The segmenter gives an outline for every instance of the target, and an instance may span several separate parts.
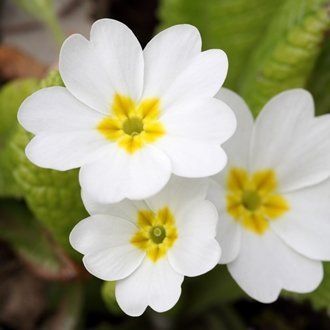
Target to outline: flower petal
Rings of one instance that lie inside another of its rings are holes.
[[[279,296],[281,289],[295,292],[304,293],[313,291],[320,283],[323,277],[323,270],[321,262],[309,259],[297,253],[289,247],[276,236],[273,232],[269,230],[261,236],[248,231],[243,232],[241,248],[239,255],[232,263],[228,264],[228,269],[231,274],[240,287],[248,294],[255,299],[264,303],[269,303],[275,301]]]
[[[163,106],[165,110],[172,105],[182,100],[194,98],[197,94],[199,98],[204,98],[213,97],[221,87],[226,77],[228,68],[228,60],[226,55],[222,50],[216,49],[212,49],[203,52],[194,57],[190,64],[182,72],[173,83],[168,90],[166,90],[162,97]]]
[[[201,49],[201,38],[197,29],[191,25],[185,24],[180,25],[176,25],[164,30],[158,34],[148,43],[143,52],[145,63],[145,79],[143,97],[152,97],[164,95],[164,93],[175,80],[180,73],[186,68],[194,57],[200,53]]]
[[[189,206],[201,201],[205,199],[208,185],[208,181],[204,179],[193,179],[187,180],[187,179],[178,177],[173,175],[168,183],[159,193],[148,198],[146,201],[150,208],[155,211],[159,210],[165,206],[169,206],[170,210],[175,214],[181,210]]]
[[[197,276],[205,273],[213,268],[219,262],[221,251],[219,245],[215,239],[218,216],[215,206],[208,201],[204,200],[197,203],[188,210],[180,215],[177,219],[178,232],[179,232],[178,238],[171,250],[168,251],[168,255],[169,261],[173,268],[179,273],[186,276]]]
[[[279,190],[282,192],[287,192],[296,190],[317,184],[330,177],[330,115],[327,114],[313,119],[304,123],[305,125],[300,136],[289,142],[290,148],[285,156],[286,157],[281,157],[282,161],[278,165],[276,169],[279,183]]]
[[[141,263],[145,255],[143,251],[136,248],[130,243],[130,239],[134,234],[137,229],[132,223],[123,219],[115,217],[103,215],[97,215],[84,219],[75,226],[70,235],[70,243],[74,248],[85,255],[83,261],[86,268],[90,273],[99,278],[108,281],[123,279],[132,273]]]
[[[183,276],[175,272],[170,265],[166,258],[163,258],[154,263],[147,259],[145,259],[139,268],[129,277],[116,283],[116,298],[119,305],[124,312],[131,316],[140,316],[145,310],[148,305],[157,312],[163,312],[168,310],[174,306],[178,300],[181,294],[181,285],[183,281]]]
[[[227,160],[226,154],[218,144],[202,141],[183,138],[166,136],[161,141],[157,142],[157,146],[166,153],[171,160],[172,163],[173,173],[179,176],[194,178],[199,177],[204,177],[216,174],[225,167]]]
[[[72,35],[64,42],[60,52],[59,69],[64,82],[69,91],[81,101],[96,110],[106,113],[108,113],[115,92],[127,95],[133,98],[140,96],[142,88],[143,72],[143,63],[142,50],[134,34],[123,24],[117,21],[108,19],[102,19],[93,24],[91,31],[91,42],[80,35]]]
[[[307,91],[300,89],[294,89],[279,94],[272,98],[265,106],[258,117],[256,123],[252,141],[251,159],[253,171],[266,168],[271,168],[278,164],[283,158],[289,154],[289,150],[293,139],[302,136],[302,131],[301,127],[304,122],[313,119],[314,107],[312,96]]]
[[[89,131],[79,131],[55,133],[41,133],[34,137],[27,146],[25,152],[29,160],[35,164],[41,167],[54,169],[62,171],[68,170],[82,166],[87,163],[95,160],[99,158],[109,149],[113,148],[113,144],[111,144],[106,140],[95,130],[91,130]]]
[[[82,103],[75,98],[64,87],[56,86],[54,87],[44,88],[34,93],[23,102],[18,113],[18,120],[20,123],[26,130],[35,134],[42,132],[50,132],[54,133],[61,132],[68,132],[82,130],[89,130],[94,129],[103,118],[103,115],[93,110]]]
[[[117,147],[113,150],[109,150],[109,153],[99,160],[93,163],[83,166],[80,171],[80,182],[82,187],[89,196],[99,203],[115,203],[120,201],[125,198],[136,200],[146,198],[156,193],[162,189],[169,180],[171,172],[171,165],[167,156],[157,149],[151,146],[146,146],[132,155],[127,153]]]
[[[106,214],[123,218],[132,222],[136,224],[138,210],[144,209],[144,210],[148,209],[147,204],[143,201],[134,201],[126,199],[120,202],[116,203],[100,203],[96,201],[83,190],[81,191],[82,199],[85,207],[89,214],[93,215],[96,214]]]
[[[166,132],[169,136],[178,137],[183,137],[201,140],[206,140],[213,141],[219,144],[225,141],[234,134],[236,126],[236,120],[234,114],[228,106],[221,101],[214,98],[209,98],[205,99],[194,99],[184,102],[175,103],[171,108],[167,110],[164,116],[162,116],[161,121],[166,128]]]
[[[112,85],[117,92],[130,96],[133,99],[138,101],[141,96],[143,86],[144,64],[143,52],[140,43],[132,31],[124,24],[118,21],[105,18],[107,19],[100,19],[93,24],[91,30],[91,41],[105,69],[110,77],[111,77]]]
[[[242,231],[241,227],[226,211],[226,202],[225,192],[221,185],[216,182],[212,180],[209,186],[207,197],[216,207],[218,211],[219,217],[218,225],[217,230],[217,239],[220,245],[222,253],[221,254],[220,264],[225,264],[233,261],[237,256],[240,250],[241,244],[241,239]]]
[[[237,128],[234,134],[223,146],[224,150],[225,150],[228,157],[228,164],[227,168],[230,166],[236,166],[246,168],[248,167],[249,150],[249,146],[254,123],[253,118],[248,106],[245,102],[239,95],[234,92],[230,90],[225,88],[221,88],[219,92],[217,93],[216,98],[223,101],[231,108],[234,113],[236,117],[237,123]]]
[[[272,228],[288,245],[298,252],[310,258],[320,260],[330,260],[330,245],[329,241],[330,235],[330,210],[329,206],[330,196],[330,180],[311,187],[286,194],[285,199],[289,202],[290,210],[279,218],[269,222]]]

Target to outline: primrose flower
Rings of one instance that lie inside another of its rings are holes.
[[[53,87],[42,89],[26,99],[19,110],[18,119],[24,128],[36,135],[26,147],[26,156],[37,166],[59,170],[67,170],[80,167],[80,184],[94,199],[104,203],[117,202],[125,198],[134,199],[146,198],[160,191],[169,180],[171,173],[185,177],[205,177],[219,172],[226,164],[226,156],[220,145],[234,133],[236,123],[234,115],[228,106],[214,97],[226,77],[228,64],[224,51],[214,49],[201,52],[201,38],[197,29],[189,25],[176,25],[159,33],[151,40],[143,51],[134,34],[122,23],[109,19],[102,19],[93,24],[90,35],[90,41],[78,34],[70,36],[62,46],[59,62],[59,70],[66,87]]]
[[[217,207],[219,212],[219,220],[217,237],[223,251],[220,263],[228,263],[228,270],[241,288],[254,298],[262,302],[272,302],[277,299],[282,289],[301,293],[310,292],[318,286],[323,276],[322,260],[330,260],[330,179],[330,115],[314,118],[314,106],[312,97],[307,91],[300,89],[287,91],[276,96],[267,103],[255,122],[245,102],[236,94],[223,88],[217,96],[229,104],[237,115],[238,127],[232,139],[224,145],[229,161],[226,169],[212,180],[208,197]]]
[[[119,305],[123,311],[132,316],[141,315],[148,306],[159,312],[168,311],[178,300],[181,293],[181,285],[185,276],[198,276],[210,270],[218,263],[220,256],[220,246],[215,238],[218,215],[215,206],[205,199],[207,188],[206,180],[195,179],[187,180],[177,177],[173,177],[165,188],[158,194],[146,200],[140,201],[133,201],[125,200],[115,204],[99,204],[83,193],[83,198],[85,205],[91,216],[83,220],[75,226],[70,235],[70,243],[78,251],[84,255],[83,262],[87,270],[95,276],[107,281],[116,281],[115,294]]]

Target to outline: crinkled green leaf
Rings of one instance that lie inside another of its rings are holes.
[[[75,224],[87,215],[81,200],[78,178],[78,170],[74,170],[63,172],[45,169],[36,166],[27,159],[24,151],[27,144],[31,138],[30,134],[20,127],[16,132],[10,143],[10,159],[13,175],[17,183],[22,190],[24,196],[30,209],[38,220],[47,228],[58,242],[69,252],[74,253],[68,242],[69,234]],[[44,87],[58,84],[61,80],[58,73],[51,73],[49,77],[43,82],[42,86]]]
[[[16,130],[18,125],[17,120],[17,111],[23,100],[38,88],[38,81],[34,79],[26,79],[22,80],[18,80],[8,83],[0,89],[0,95],[0,197],[21,197],[21,192],[12,175],[9,161],[8,150],[8,143]]]
[[[323,46],[322,52],[317,62],[314,70],[308,82],[308,88],[312,93],[314,97],[316,106],[316,113],[319,115],[324,114],[330,112],[330,37],[328,36],[324,43],[324,48]]]
[[[12,248],[32,270],[36,274],[48,280],[70,280],[77,275],[77,268],[69,258],[64,254],[62,249],[55,243],[47,232],[33,216],[22,202],[10,200],[0,200],[0,237],[9,243]]]
[[[175,24],[188,23],[195,25],[201,32],[204,49],[215,48],[221,48],[226,52],[229,58],[229,70],[228,77],[225,84],[232,89],[236,89],[246,65],[248,59],[263,36],[268,23],[284,0],[271,1],[267,0],[210,0],[206,1],[202,0],[161,0],[159,15],[161,22],[160,27],[161,29]]]
[[[270,98],[278,93],[287,89],[306,86],[309,77],[322,48],[325,33],[330,25],[330,12],[329,8],[330,4],[330,0],[287,0],[273,18],[262,40],[254,52],[250,60],[245,64],[246,70],[242,72],[239,90],[241,94],[249,104],[255,116],[262,107]]]

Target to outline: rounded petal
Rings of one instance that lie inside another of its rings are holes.
[[[236,130],[234,134],[223,146],[224,150],[225,150],[228,157],[228,166],[235,166],[247,168],[248,166],[249,153],[249,149],[250,141],[253,129],[254,121],[250,110],[248,106],[245,102],[239,95],[234,92],[230,90],[225,88],[221,88],[219,92],[217,93],[216,98],[223,101],[231,108],[234,113],[236,117],[237,122],[237,126]]]
[[[156,211],[162,208],[166,205],[168,205],[174,214],[178,213],[179,211],[197,203],[205,199],[208,185],[208,181],[205,179],[188,179],[190,180],[173,175],[168,183],[159,193],[148,198],[146,201],[149,206],[152,210]]]
[[[91,41],[104,67],[112,81],[112,85],[115,91],[129,96],[135,100],[139,99],[141,95],[143,87],[144,63],[143,52],[140,43],[132,31],[124,24],[115,20],[105,18],[97,21],[92,25],[91,32]]]
[[[178,238],[171,250],[169,250],[168,255],[169,261],[173,268],[179,273],[186,276],[197,276],[205,273],[213,268],[219,262],[221,251],[219,244],[215,239],[218,215],[215,206],[208,201],[204,200],[197,203],[184,213],[182,213],[177,219],[178,233]]]
[[[220,245],[222,253],[221,254],[220,264],[226,264],[233,261],[237,256],[240,250],[241,244],[242,227],[227,213],[226,208],[226,201],[225,192],[221,185],[216,182],[211,180],[208,191],[207,197],[216,207],[218,211],[219,217],[217,231],[217,239]]]
[[[172,163],[172,169],[173,173],[179,176],[193,178],[204,177],[216,174],[224,168],[227,161],[227,157],[220,145],[213,143],[191,139],[166,136],[156,144],[157,146],[167,154]]]
[[[186,24],[176,25],[164,30],[158,34],[148,43],[143,52],[145,63],[145,76],[143,97],[150,97],[161,96],[172,84],[180,73],[187,67],[194,57],[201,52],[201,37],[198,30],[193,26]]]
[[[23,102],[18,113],[18,120],[20,123],[26,130],[35,134],[42,132],[50,132],[54,133],[63,132],[81,131],[94,129],[103,118],[103,115],[91,109],[79,101],[68,92],[66,88],[58,86],[45,88],[34,93]]]
[[[281,217],[270,222],[272,228],[285,242],[295,250],[303,255],[312,259],[323,260],[330,260],[330,210],[329,206],[330,196],[330,180],[314,186],[286,194],[285,198],[288,202],[290,206],[290,210]]]
[[[117,147],[106,155],[101,159],[93,163],[83,166],[80,171],[80,184],[87,194],[97,202],[102,203],[115,203],[120,201],[125,198],[136,200],[146,198],[160,191],[169,180],[171,173],[171,164],[168,157],[162,152],[151,146],[145,146],[137,152],[133,154],[129,154]]]
[[[106,140],[95,130],[86,131],[78,131],[54,133],[41,133],[36,136],[30,141],[25,150],[26,155],[31,162],[41,167],[64,171],[79,167],[89,162],[94,161],[102,156],[107,150],[112,148],[114,146]]]
[[[133,98],[137,98],[141,95],[143,78],[143,60],[142,49],[133,33],[123,24],[117,21],[108,19],[103,19],[94,23],[91,30],[91,41],[89,41],[82,36],[76,34],[71,36],[63,43],[60,54],[59,65],[59,69],[64,82],[69,91],[81,101],[96,110],[106,113],[108,113],[113,97],[114,93],[118,93],[127,95]]]
[[[85,219],[78,223],[73,229],[69,237],[70,243],[76,250],[84,254],[83,262],[87,270],[92,274],[97,277],[107,281],[119,280],[128,276],[140,265],[145,255],[143,251],[136,248],[130,243],[130,239],[138,228],[130,222],[123,219],[106,215],[96,215]]]
[[[232,263],[228,264],[228,269],[231,275],[242,289],[253,298],[261,302],[266,303],[274,302],[279,296],[281,289],[301,293],[306,293],[315,290],[320,283],[323,277],[323,270],[321,262],[309,259],[297,253],[278,238],[272,231],[268,230],[264,235],[258,235],[248,231],[243,231],[241,249],[239,255]]]
[[[288,150],[294,137],[299,133],[301,133],[300,129],[301,123],[312,118],[314,111],[314,106],[312,97],[308,92],[301,89],[294,89],[279,94],[271,99],[265,106],[257,118],[252,143],[251,158],[253,170],[257,170],[263,168],[271,168],[275,165],[282,159],[284,155],[288,155]]]
[[[223,102],[214,98],[210,98],[206,99],[191,99],[191,100],[179,103],[175,103],[171,108],[167,110],[165,114],[161,119],[162,122],[166,128],[166,133],[170,136],[212,141],[219,144],[224,142],[233,135],[236,128],[236,119],[231,109]]]
[[[203,52],[195,56],[187,68],[180,74],[167,91],[162,96],[163,106],[165,110],[173,104],[181,100],[193,98],[197,95],[201,98],[213,97],[221,87],[226,77],[228,68],[228,60],[226,55],[222,50],[216,49],[212,49]]]
[[[297,190],[317,184],[329,178],[330,174],[330,115],[324,115],[305,122],[304,128],[298,137],[289,142],[290,148],[285,156],[281,158],[281,161],[276,168],[279,184],[279,190],[282,192],[287,192]]]
[[[157,312],[163,312],[168,310],[174,306],[178,300],[181,294],[181,285],[183,281],[183,276],[175,272],[170,265],[166,258],[163,258],[154,263],[147,259],[146,258],[139,268],[129,277],[116,283],[116,298],[119,305],[124,312],[131,316],[140,316],[145,310],[148,305]]]
[[[82,199],[85,207],[89,214],[93,215],[96,214],[106,214],[123,218],[132,222],[136,224],[137,218],[137,214],[139,210],[144,209],[148,209],[147,204],[143,201],[134,201],[126,199],[120,202],[116,203],[100,203],[96,201],[83,190],[81,191]]]

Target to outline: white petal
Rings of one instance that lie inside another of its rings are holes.
[[[226,209],[225,192],[223,188],[216,182],[212,180],[209,186],[207,197],[217,208],[219,216],[218,226],[217,231],[217,239],[220,245],[222,253],[221,254],[220,264],[225,264],[233,261],[237,256],[240,250],[241,244],[241,239],[242,229],[240,225],[227,213]]]
[[[253,171],[266,168],[272,168],[275,166],[288,155],[293,139],[302,136],[301,127],[304,123],[313,117],[314,107],[312,96],[308,92],[301,89],[294,89],[279,94],[270,100],[265,106],[256,120],[255,130],[252,138],[251,155],[251,163]]]
[[[204,177],[216,174],[225,167],[227,160],[226,154],[218,144],[196,140],[184,138],[166,136],[156,144],[157,146],[166,153],[171,160],[173,173],[179,176],[194,178],[199,177]]]
[[[87,194],[97,202],[102,203],[115,203],[120,201],[125,198],[132,199],[144,199],[160,191],[169,180],[171,172],[171,165],[167,156],[162,152],[151,146],[146,146],[132,155],[118,148],[110,152],[102,159],[93,163],[82,167],[80,171],[80,184]]]
[[[143,86],[144,62],[142,49],[138,40],[132,31],[124,24],[118,21],[110,19],[100,19],[93,24],[91,30],[91,42],[95,48],[100,59],[106,71],[111,79],[114,90],[118,92],[129,96],[135,100],[139,99],[141,95]]]
[[[165,111],[170,106],[180,100],[192,98],[196,97],[197,94],[199,98],[204,98],[213,97],[221,87],[226,77],[228,68],[228,60],[226,54],[221,50],[217,49],[213,49],[202,52],[193,59],[189,65],[177,78],[167,91],[162,96],[162,100]]]
[[[74,249],[83,254],[93,253],[102,250],[120,245],[128,244],[130,239],[137,230],[136,226],[127,220],[109,215],[98,214],[87,218],[75,225],[70,234],[69,240]]]
[[[163,258],[154,263],[147,259],[145,259],[141,266],[129,277],[116,283],[116,298],[119,305],[124,312],[131,316],[140,316],[145,310],[148,305],[157,312],[163,312],[168,310],[174,306],[180,297],[181,291],[181,285],[183,281],[183,276],[175,272],[170,265],[166,258]]]
[[[74,248],[85,255],[83,259],[84,264],[87,270],[95,276],[107,281],[119,280],[128,276],[140,265],[146,253],[131,245],[130,240],[138,228],[130,222],[123,219],[106,215],[96,215],[85,219],[80,222],[75,226],[70,235],[70,243]]]
[[[197,276],[205,273],[215,267],[219,261],[221,253],[221,250],[218,243],[215,239],[218,215],[215,206],[207,200],[197,203],[184,213],[183,212],[177,220],[178,232],[178,238],[171,250],[169,250],[168,255],[169,261],[175,270],[185,276]]]
[[[161,96],[169,87],[183,70],[188,66],[192,59],[201,52],[201,38],[197,29],[190,25],[184,24],[173,26],[157,34],[147,45],[144,50],[145,68],[144,97],[157,96]]]
[[[241,248],[239,255],[232,263],[228,264],[228,269],[231,274],[240,287],[248,294],[255,299],[261,302],[268,303],[275,301],[279,296],[281,289],[301,293],[305,293],[313,291],[321,282],[323,275],[322,263],[307,258],[294,251],[278,238],[275,234],[268,230],[264,235],[258,235],[248,231],[243,232]]]
[[[324,115],[305,122],[304,128],[299,136],[290,142],[290,149],[288,150],[288,154],[281,158],[282,160],[275,169],[278,176],[279,186],[279,191],[286,192],[296,190],[316,184],[330,177],[330,115]]]
[[[34,137],[27,146],[25,152],[29,160],[38,166],[63,171],[79,167],[89,162],[94,161],[99,158],[109,149],[114,147],[95,130],[91,130],[89,131],[78,131],[55,133],[41,133]]]
[[[34,93],[23,102],[18,113],[18,120],[20,123],[26,130],[35,134],[42,132],[68,132],[80,130],[89,130],[94,129],[103,118],[103,115],[91,109],[79,101],[68,92],[66,88],[58,86],[45,88]]]
[[[133,98],[138,98],[141,93],[143,76],[143,60],[141,47],[133,33],[123,24],[117,21],[106,19],[95,22],[91,31],[91,42],[80,35],[72,35],[64,42],[60,54],[59,67],[61,75],[66,86],[73,95],[86,104],[96,110],[108,113],[113,97],[114,93],[118,93],[127,95]]]
[[[312,259],[325,260],[330,260],[330,209],[329,205],[330,197],[330,180],[312,187],[286,194],[285,197],[290,206],[290,210],[281,217],[270,222],[273,229],[286,243],[298,252]]]
[[[165,206],[169,206],[171,210],[174,214],[178,213],[180,210],[195,204],[205,199],[208,185],[208,181],[205,179],[187,179],[179,177],[173,175],[168,183],[158,194],[154,195],[146,200],[147,204],[149,205],[152,210],[157,211]]]
[[[113,216],[117,216],[128,220],[136,224],[138,210],[144,210],[149,208],[144,201],[134,201],[126,199],[120,202],[116,203],[100,203],[96,201],[83,190],[81,194],[83,202],[86,209],[91,215],[98,214],[108,214]]]
[[[236,166],[246,168],[248,167],[249,151],[250,140],[253,128],[254,122],[251,112],[248,106],[245,102],[239,95],[234,92],[230,90],[222,87],[215,97],[226,103],[233,111],[236,117],[237,122],[237,126],[236,130],[234,134],[223,146],[224,150],[225,150],[228,157],[228,166]]]
[[[165,114],[161,119],[162,122],[166,128],[166,131],[169,136],[178,137],[184,137],[202,140],[208,140],[213,141],[219,144],[222,143],[232,136],[236,127],[236,120],[233,112],[226,104],[221,101],[214,98],[208,98],[204,99],[192,99],[188,101],[175,103],[171,108],[167,110]]]

